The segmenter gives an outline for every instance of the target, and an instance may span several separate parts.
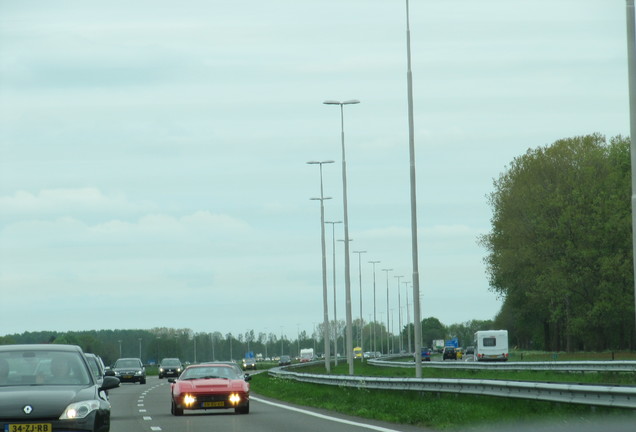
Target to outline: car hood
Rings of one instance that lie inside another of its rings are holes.
[[[249,391],[249,384],[243,380],[213,379],[198,379],[194,380],[179,380],[174,385],[176,386],[179,393],[194,393],[203,392],[208,393],[212,392],[243,391]]]
[[[0,405],[2,409],[0,412],[0,418],[23,419],[54,418],[58,418],[69,404],[77,401],[86,400],[97,399],[95,386],[30,386],[28,387],[0,387]],[[24,410],[27,405],[31,407],[33,412],[26,414]]]

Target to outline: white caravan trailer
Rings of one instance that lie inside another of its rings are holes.
[[[474,356],[476,361],[486,361],[490,360],[497,361],[508,361],[508,330],[488,330],[486,331],[476,331],[474,337],[474,343],[475,349]]]

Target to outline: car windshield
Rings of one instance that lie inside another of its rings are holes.
[[[140,364],[138,360],[134,359],[119,359],[121,360],[117,360],[114,366],[114,368],[140,368]]]
[[[44,351],[34,350],[23,350],[21,351],[0,352],[0,387],[5,386],[61,385],[88,385],[92,383],[89,371],[79,352]]]
[[[168,360],[163,360],[160,365],[165,367],[168,366],[181,366],[181,364],[179,360],[175,359],[166,359]]]
[[[211,366],[191,367],[186,369],[180,377],[181,380],[204,379],[218,378],[229,379],[240,379],[239,375],[233,367],[222,365],[217,366]]]

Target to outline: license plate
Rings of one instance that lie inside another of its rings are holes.
[[[225,402],[223,401],[218,401],[216,402],[203,402],[202,405],[203,408],[216,407],[223,407],[225,406]]]
[[[6,424],[4,430],[6,432],[52,432],[52,427],[50,423],[35,423],[33,424]]]
[[[130,375],[123,375],[122,377],[125,379],[130,379],[134,376]]]

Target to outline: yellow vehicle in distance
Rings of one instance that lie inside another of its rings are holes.
[[[355,347],[353,350],[353,355],[354,359],[362,359],[363,357],[363,351],[361,347]]]

